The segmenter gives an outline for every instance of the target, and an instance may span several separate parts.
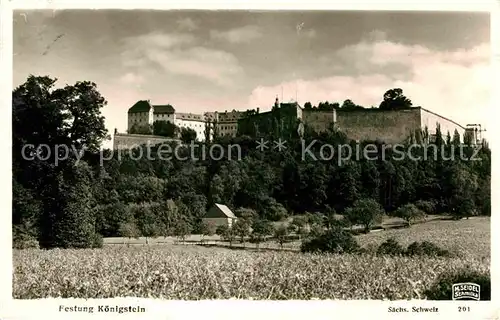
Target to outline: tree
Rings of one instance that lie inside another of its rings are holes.
[[[323,215],[319,212],[315,212],[317,213],[306,213],[306,217],[307,223],[311,226],[317,224],[322,224],[324,220],[324,219]]]
[[[447,208],[454,217],[458,219],[465,217],[469,217],[476,214],[477,207],[474,200],[478,189],[478,176],[474,173],[465,164],[459,163],[453,163],[452,165],[445,168],[444,173],[444,182],[443,184],[448,194],[445,194],[447,201]]]
[[[224,224],[225,225],[219,225],[216,229],[216,234],[220,236],[221,238],[222,239],[229,242],[231,248],[232,246],[232,242],[233,242],[235,237],[235,233],[233,229]]]
[[[205,236],[210,236],[214,235],[216,231],[216,227],[214,223],[209,221],[204,221],[201,223],[201,227],[200,229],[202,236],[202,243],[203,241]]]
[[[452,140],[452,144],[456,146],[460,145],[461,142],[461,138],[459,133],[457,129],[455,129],[454,132]]]
[[[178,207],[174,200],[170,199],[161,203],[160,210],[158,214],[158,219],[162,227],[160,231],[160,234],[165,237],[169,236],[174,235],[175,231],[175,227],[178,220],[182,219],[182,217]]]
[[[244,219],[238,219],[233,225],[231,228],[234,232],[240,239],[240,243],[245,243],[245,238],[249,236],[250,232],[250,222]]]
[[[190,233],[191,229],[190,225],[183,219],[179,219],[176,224],[175,227],[174,231],[174,235],[180,239],[184,242],[186,237]]]
[[[340,253],[353,253],[359,251],[359,245],[356,240],[350,232],[341,228],[337,227],[338,228],[331,229],[323,233],[317,237],[312,238],[302,243],[301,248],[301,252],[317,252]]]
[[[285,227],[287,226],[281,225],[277,227],[276,227],[274,231],[274,237],[275,237],[277,242],[280,244],[280,248],[283,249],[283,244],[286,242],[288,234],[288,228]]]
[[[137,224],[142,236],[146,237],[146,244],[150,243],[149,242],[148,238],[152,237],[153,238],[157,237],[161,233],[160,229],[158,216],[153,212],[151,203],[143,203],[134,207],[135,211],[135,216]]]
[[[220,225],[219,224],[216,228],[215,234],[219,236],[221,239],[221,241],[224,237],[224,236],[229,228],[228,225],[224,224]]]
[[[135,123],[137,124],[133,124],[128,133],[131,134],[138,134],[149,135],[153,134],[154,129],[153,128],[151,125],[147,124],[143,124]]]
[[[119,233],[122,237],[131,239],[132,238],[138,239],[140,235],[140,231],[134,221],[130,221],[128,222],[122,223],[119,228]]]
[[[307,219],[305,217],[301,216],[295,216],[292,221],[291,224],[291,225],[294,229],[294,230],[299,237],[300,240],[301,235],[303,235],[307,234],[307,230],[306,227],[307,223]]]
[[[197,135],[196,131],[190,128],[185,128],[184,126],[181,130],[180,135],[181,133],[181,141],[187,144],[188,143],[189,143],[192,141],[196,141]]]
[[[313,237],[318,237],[322,235],[325,231],[323,225],[318,223],[313,223],[310,228],[310,231],[309,236],[315,238]]]
[[[235,214],[238,218],[243,219],[249,222],[249,223],[253,223],[253,222],[258,216],[257,212],[253,209],[241,207],[235,210]]]
[[[13,170],[14,178],[26,187],[40,187],[43,191],[44,185],[48,183],[45,179],[49,177],[51,172],[61,171],[64,164],[72,165],[76,155],[76,152],[67,152],[67,160],[61,160],[67,151],[72,150],[81,151],[84,147],[86,152],[98,152],[102,142],[108,138],[101,110],[107,103],[99,93],[95,84],[90,82],[78,82],[72,86],[68,85],[58,89],[54,88],[57,80],[46,77],[29,76],[26,82],[15,89],[12,95]],[[44,161],[39,158],[28,159],[22,154],[23,150],[29,155],[39,154],[47,157]],[[35,149],[42,144],[51,148],[50,153]],[[56,164],[56,146],[59,146],[59,163]],[[25,149],[31,145],[35,147]]]
[[[348,99],[344,101],[341,107],[341,109],[346,110],[354,110],[365,109],[362,106],[358,105],[355,104],[352,100]]]
[[[89,151],[98,151],[101,144],[107,137],[107,131],[104,124],[104,118],[101,114],[101,110],[107,103],[97,90],[96,84],[88,81],[79,81],[72,85],[67,85],[62,88],[53,89],[57,80],[46,77],[29,76],[26,82],[13,91],[13,134],[15,142],[34,143],[38,146],[41,142],[51,145],[57,142],[72,145],[79,149],[84,147]],[[38,119],[34,123],[32,119]],[[19,148],[23,145],[15,145]],[[25,125],[30,122],[30,126]]]
[[[117,200],[107,204],[101,204],[97,206],[96,226],[99,233],[106,237],[114,237],[118,232],[121,224],[126,222],[130,220],[129,213],[130,212],[125,204],[117,199]]]
[[[266,237],[272,234],[273,230],[273,226],[266,220],[261,219],[254,221],[252,225],[252,240],[256,243],[257,247],[258,248],[261,242],[265,241]]]
[[[51,192],[54,197],[49,200],[58,203],[51,203],[50,207],[54,209],[50,214],[43,217],[42,239],[41,246],[47,248],[53,247],[72,248],[85,248],[94,247],[94,242],[96,238],[96,221],[92,207],[93,196],[91,190],[92,173],[90,168],[86,162],[81,162],[74,167],[67,167],[58,176],[54,185],[50,186]]]
[[[327,229],[329,229],[337,224],[336,212],[335,209],[331,208],[328,205],[325,211],[326,211],[326,213],[323,217],[323,226]]]
[[[174,138],[177,136],[179,129],[176,125],[170,122],[171,121],[158,120],[153,123],[153,134],[155,135],[169,137]]]
[[[76,166],[76,156],[83,150],[87,153],[97,153],[102,142],[108,138],[101,110],[107,103],[99,93],[95,84],[85,81],[55,89],[56,78],[29,76],[26,82],[15,89],[12,94],[13,169],[13,177],[15,181],[38,196],[36,201],[40,201],[39,224],[37,225],[40,244],[44,248],[57,247],[94,247],[99,237],[95,229],[95,201],[92,191],[93,172],[83,158]],[[49,151],[36,148],[42,145],[48,146]],[[39,157],[27,158],[34,155],[43,156],[43,161]],[[13,213],[17,215],[20,211],[16,209]]]
[[[474,132],[471,130],[466,130],[463,135],[463,141],[465,145],[469,146],[473,144],[474,140]]]
[[[435,201],[433,201],[419,200],[415,202],[415,206],[422,211],[427,215],[430,215],[435,214],[436,209],[436,205]]]
[[[348,217],[352,224],[361,224],[364,228],[364,232],[367,233],[370,231],[374,224],[380,222],[384,214],[384,210],[379,203],[372,199],[362,199],[354,202],[353,206],[346,209],[344,214]]]
[[[38,224],[42,209],[42,202],[36,199],[36,196],[32,190],[25,188],[14,180],[12,188],[13,193],[12,198],[12,227],[16,234],[21,233],[26,236],[36,239],[38,238]]]
[[[399,88],[395,88],[389,90],[385,92],[384,96],[379,108],[383,110],[396,110],[407,109],[412,107],[412,103],[410,99],[403,95],[403,90]]]
[[[416,205],[412,204],[408,204],[401,207],[396,210],[396,216],[397,216],[405,220],[408,226],[411,226],[412,222],[413,222],[418,219],[421,218],[425,217],[425,212],[419,209]]]
[[[274,198],[270,197],[265,197],[261,202],[261,214],[263,217],[272,221],[279,221],[287,217],[287,211],[286,209],[281,203],[277,202]]]
[[[452,144],[452,138],[450,133],[448,130],[446,137],[446,145],[449,146]]]
[[[306,102],[304,105],[304,109],[305,109],[307,110],[312,109],[312,105],[311,102]]]
[[[331,103],[327,101],[323,102],[319,102],[317,109],[319,110],[326,111],[332,111],[339,108],[339,103]]]

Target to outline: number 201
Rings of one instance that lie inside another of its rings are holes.
[[[458,308],[458,312],[470,312],[470,307],[468,306],[459,306]]]

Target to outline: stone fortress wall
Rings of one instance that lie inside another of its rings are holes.
[[[379,139],[389,144],[400,143],[416,130],[420,129],[420,114],[419,109],[397,110],[392,110],[388,111],[377,109],[367,109],[365,110],[348,110],[350,111],[337,110],[337,122],[334,124],[336,129],[343,132],[351,139],[360,141],[365,140],[372,140]]]
[[[389,144],[401,143],[418,130],[423,130],[426,126],[430,135],[435,134],[438,122],[444,139],[448,132],[453,136],[455,130],[459,131],[462,140],[465,132],[465,127],[447,118],[419,107],[414,108],[402,110],[382,110],[374,108],[372,109],[345,111],[341,110],[336,110],[336,120],[335,127],[346,134],[350,139],[357,140],[379,139]]]
[[[313,109],[303,109],[295,103],[280,104],[279,112],[282,118],[290,119],[290,124],[298,119],[318,132],[327,131],[332,125],[338,130],[345,133],[348,138],[359,141],[379,139],[388,144],[402,143],[418,130],[422,130],[427,127],[430,137],[435,134],[437,125],[439,123],[443,137],[449,132],[452,137],[456,129],[462,140],[467,129],[454,121],[426,109],[419,107],[401,110],[382,110],[375,108],[348,110],[337,109],[332,111],[328,111]],[[209,127],[210,123],[215,123],[219,135],[236,136],[239,126],[254,122],[261,122],[271,115],[271,112],[258,113],[245,117],[243,112],[234,110],[229,112],[208,112],[196,119],[189,119],[181,116],[177,117],[173,116],[178,122],[181,118],[187,123],[198,123],[197,134],[199,140],[204,141],[205,131],[209,130],[211,138],[213,134],[213,129]],[[126,148],[148,142],[152,144],[173,140],[165,137],[139,135],[115,134],[114,148]]]
[[[174,141],[179,141],[178,139],[166,138],[166,137],[150,135],[132,134],[115,133],[113,137],[113,149],[119,150],[126,149],[131,149],[140,146],[144,144],[150,144],[151,146],[162,143]]]

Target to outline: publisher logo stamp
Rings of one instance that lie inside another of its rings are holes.
[[[452,289],[452,299],[455,300],[474,300],[479,301],[480,299],[480,285],[473,283],[456,283],[458,284],[453,284]]]

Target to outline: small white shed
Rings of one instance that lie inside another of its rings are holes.
[[[216,226],[225,225],[231,227],[233,223],[238,219],[234,214],[226,205],[219,204],[215,203],[208,211],[203,219],[205,222],[213,224]]]

